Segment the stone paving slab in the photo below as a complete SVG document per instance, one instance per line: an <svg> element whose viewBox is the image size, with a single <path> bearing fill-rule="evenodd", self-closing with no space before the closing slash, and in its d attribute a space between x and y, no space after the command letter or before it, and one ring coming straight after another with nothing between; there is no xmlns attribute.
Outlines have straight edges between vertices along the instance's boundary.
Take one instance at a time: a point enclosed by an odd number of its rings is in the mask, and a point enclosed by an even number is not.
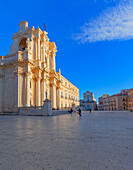
<svg viewBox="0 0 133 170"><path fill-rule="evenodd" d="M133 170L133 113L129 112L94 112L90 114L89 112L83 112L81 117L75 114L54 116L52 117L48 117L8 116L0 116L0 170L69 170Z"/></svg>

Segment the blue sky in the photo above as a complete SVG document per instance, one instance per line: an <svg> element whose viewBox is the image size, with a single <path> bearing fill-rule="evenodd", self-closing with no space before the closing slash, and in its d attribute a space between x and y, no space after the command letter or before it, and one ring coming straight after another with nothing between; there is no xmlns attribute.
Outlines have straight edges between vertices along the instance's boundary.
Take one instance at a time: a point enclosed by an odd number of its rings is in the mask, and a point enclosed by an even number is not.
<svg viewBox="0 0 133 170"><path fill-rule="evenodd" d="M29 26L35 26L36 29L39 26L42 30L44 22L46 25L46 30L51 41L55 41L57 47L56 66L57 70L61 67L61 73L70 81L80 89L80 98L82 98L82 94L88 90L93 92L96 99L103 94L112 94L117 93L122 89L133 87L133 14L132 16L133 8L132 4L130 0L125 1L123 0L70 0L64 1L60 0L52 1L41 0L35 1L36 0L10 1L1 1L0 10L1 25L0 28L0 55L6 55L9 51L10 46L12 42L11 36L19 30L19 24L21 20L25 20L29 22Z"/></svg>

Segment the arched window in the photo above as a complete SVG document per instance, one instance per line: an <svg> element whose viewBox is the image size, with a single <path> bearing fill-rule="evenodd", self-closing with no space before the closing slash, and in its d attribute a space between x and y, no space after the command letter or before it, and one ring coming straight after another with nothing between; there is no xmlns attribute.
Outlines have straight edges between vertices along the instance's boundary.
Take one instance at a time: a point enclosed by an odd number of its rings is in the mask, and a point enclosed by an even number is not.
<svg viewBox="0 0 133 170"><path fill-rule="evenodd" d="M27 38L24 38L20 41L19 46L19 51L24 51L26 47L26 42Z"/></svg>

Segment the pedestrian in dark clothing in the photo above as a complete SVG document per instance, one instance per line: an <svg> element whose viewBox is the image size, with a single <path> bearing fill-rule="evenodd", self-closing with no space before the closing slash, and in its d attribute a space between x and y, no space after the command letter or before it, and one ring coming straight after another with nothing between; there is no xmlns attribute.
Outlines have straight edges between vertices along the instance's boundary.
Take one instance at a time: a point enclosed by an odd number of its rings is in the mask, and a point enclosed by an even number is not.
<svg viewBox="0 0 133 170"><path fill-rule="evenodd" d="M92 110L90 107L90 114Z"/></svg>
<svg viewBox="0 0 133 170"><path fill-rule="evenodd" d="M78 109L79 115L80 117L81 115L81 109L80 108Z"/></svg>
<svg viewBox="0 0 133 170"><path fill-rule="evenodd" d="M70 113L72 114L73 110L71 107Z"/></svg>

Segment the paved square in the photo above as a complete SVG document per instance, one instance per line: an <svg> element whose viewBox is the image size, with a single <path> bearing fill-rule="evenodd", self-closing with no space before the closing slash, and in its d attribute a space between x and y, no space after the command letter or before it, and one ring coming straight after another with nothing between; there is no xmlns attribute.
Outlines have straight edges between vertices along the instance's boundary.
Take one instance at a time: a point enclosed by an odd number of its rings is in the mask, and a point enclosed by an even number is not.
<svg viewBox="0 0 133 170"><path fill-rule="evenodd" d="M0 116L0 170L107 170L133 170L133 113L129 112L94 112L90 114L89 112L83 112L82 117L78 117L76 114L68 115L62 115L50 117L46 117L18 116Z"/></svg>

